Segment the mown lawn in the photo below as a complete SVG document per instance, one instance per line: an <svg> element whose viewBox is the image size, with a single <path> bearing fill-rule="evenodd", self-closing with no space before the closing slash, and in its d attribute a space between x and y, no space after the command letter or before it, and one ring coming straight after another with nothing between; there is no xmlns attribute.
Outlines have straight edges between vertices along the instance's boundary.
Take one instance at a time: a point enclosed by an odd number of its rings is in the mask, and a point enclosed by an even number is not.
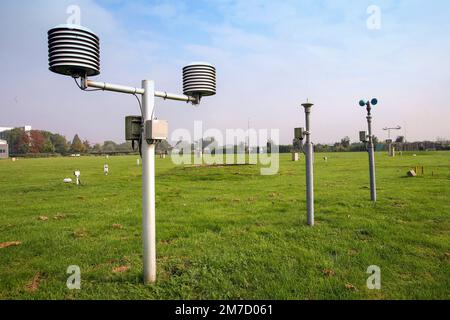
<svg viewBox="0 0 450 320"><path fill-rule="evenodd" d="M342 153L316 154L315 173L316 227L306 226L304 156L297 162L290 161L290 155L281 155L279 174L272 176L261 176L258 166L196 167L175 166L169 158L157 160L157 248L158 282L154 285L142 285L141 242L141 174L135 156L104 158L100 157L0 160L0 243L19 241L18 245L0 248L0 299L291 299L450 299L450 152L430 152L426 153L404 153L402 157L390 158L384 153L376 153L378 194L379 200L375 206L369 201L367 153ZM366 287L367 269L371 264L381 267L381 290L370 290ZM78 265L81 269L81 290L69 290L66 286L68 265ZM74 169L81 169L82 186L62 184L63 177L71 177ZM417 165L424 166L426 175L406 179L406 170ZM109 163L110 175L103 176L104 163Z"/></svg>

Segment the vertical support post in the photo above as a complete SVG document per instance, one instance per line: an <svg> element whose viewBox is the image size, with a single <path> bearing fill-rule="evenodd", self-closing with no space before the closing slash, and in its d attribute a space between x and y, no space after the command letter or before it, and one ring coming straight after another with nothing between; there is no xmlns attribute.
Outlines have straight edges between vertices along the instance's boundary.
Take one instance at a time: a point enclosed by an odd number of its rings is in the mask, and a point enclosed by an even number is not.
<svg viewBox="0 0 450 320"><path fill-rule="evenodd" d="M310 227L314 225L314 190L313 167L313 159L314 161L313 146L310 137L311 133L310 122L310 111L313 104L309 103L303 104L305 111L306 133L305 131L306 138L305 149L306 171L306 191L307 213L307 223Z"/></svg>
<svg viewBox="0 0 450 320"><path fill-rule="evenodd" d="M145 138L145 132L143 132L143 138L141 143L142 161L142 200L143 252L143 269L144 283L152 283L156 281L156 229L155 225L156 221L155 208L155 145L147 142ZM152 117L155 103L154 82L147 80L142 80L142 87L144 91L142 97L142 103L143 121L152 120Z"/></svg>
<svg viewBox="0 0 450 320"><path fill-rule="evenodd" d="M369 138L368 145L369 167L370 182L371 198L372 202L376 202L377 195L376 194L376 184L375 169L374 148L372 132L372 122L371 109L370 102L368 102L367 109L368 134Z"/></svg>
<svg viewBox="0 0 450 320"><path fill-rule="evenodd" d="M248 118L247 125L247 149L245 153L246 153L246 157L248 157L248 164L251 164L250 157L250 131L249 133L250 127L250 118ZM245 163L247 163L247 158L246 161Z"/></svg>

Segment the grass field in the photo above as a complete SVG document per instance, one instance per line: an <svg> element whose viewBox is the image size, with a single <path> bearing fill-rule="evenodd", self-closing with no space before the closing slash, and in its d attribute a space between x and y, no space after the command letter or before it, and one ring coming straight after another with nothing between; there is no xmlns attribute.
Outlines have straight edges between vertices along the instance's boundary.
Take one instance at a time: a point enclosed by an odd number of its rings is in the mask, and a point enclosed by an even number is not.
<svg viewBox="0 0 450 320"><path fill-rule="evenodd" d="M141 242L141 168L136 165L137 156L64 158L0 160L0 243L19 241L19 245L0 248L0 299L297 299L450 299L450 152L431 152L392 158L383 153L376 153L378 193L379 200L375 206L369 201L367 153L329 153L327 163L321 159L326 154L316 154L315 167L316 227L306 227L304 157L298 162L290 162L290 155L281 155L279 174L261 177L258 166L203 167L174 166L169 158L157 160L157 250L158 282L154 285L142 285ZM370 264L381 267L381 290L370 290L366 288L367 268ZM68 265L78 265L81 269L81 290L69 290L66 286ZM76 168L81 170L82 186L62 184L62 179L71 176ZM405 178L407 170L417 165L425 166L425 175L414 178ZM103 176L103 165L108 162L110 171L109 176Z"/></svg>

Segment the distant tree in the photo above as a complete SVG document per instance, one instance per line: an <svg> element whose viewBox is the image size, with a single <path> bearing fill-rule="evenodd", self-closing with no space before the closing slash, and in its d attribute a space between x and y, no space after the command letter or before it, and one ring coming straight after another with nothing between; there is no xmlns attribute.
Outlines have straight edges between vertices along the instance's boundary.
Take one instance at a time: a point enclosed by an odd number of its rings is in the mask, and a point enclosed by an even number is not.
<svg viewBox="0 0 450 320"><path fill-rule="evenodd" d="M54 153L55 151L55 149L51 141L50 140L46 140L46 141L43 146L42 151L42 152L47 153Z"/></svg>
<svg viewBox="0 0 450 320"><path fill-rule="evenodd" d="M54 148L54 151L61 154L66 154L69 149L69 146L67 142L65 137L59 134L51 134L50 139Z"/></svg>
<svg viewBox="0 0 450 320"><path fill-rule="evenodd" d="M92 148L92 152L97 153L101 153L102 151L102 146L98 143L96 143Z"/></svg>
<svg viewBox="0 0 450 320"><path fill-rule="evenodd" d="M18 154L26 154L29 152L30 146L30 138L28 134L24 131L20 129L19 130L21 131L16 145L16 149Z"/></svg>
<svg viewBox="0 0 450 320"><path fill-rule="evenodd" d="M280 153L289 153L293 151L293 146L291 145L280 145L282 144L278 145L279 150L277 151Z"/></svg>
<svg viewBox="0 0 450 320"><path fill-rule="evenodd" d="M72 142L70 149L71 152L76 153L81 153L83 152L85 147L84 146L81 140L78 135L79 134L76 134L73 139Z"/></svg>
<svg viewBox="0 0 450 320"><path fill-rule="evenodd" d="M51 140L52 133L48 131L42 130L39 131L43 134L44 138L48 141L49 140Z"/></svg>
<svg viewBox="0 0 450 320"><path fill-rule="evenodd" d="M84 140L83 143L84 148L83 152L87 153L88 152L89 152L91 148L90 144L88 140Z"/></svg>
<svg viewBox="0 0 450 320"><path fill-rule="evenodd" d="M116 152L117 146L117 144L115 142L111 141L105 141L103 145L103 152Z"/></svg>
<svg viewBox="0 0 450 320"><path fill-rule="evenodd" d="M25 154L29 152L29 144L30 142L28 134L21 129L19 128L15 128L5 133L6 137L5 137L8 142L9 148L9 153L12 154Z"/></svg>
<svg viewBox="0 0 450 320"><path fill-rule="evenodd" d="M363 143L359 142L357 143L352 143L350 146L350 151L355 152L362 151L366 151L366 145Z"/></svg>
<svg viewBox="0 0 450 320"><path fill-rule="evenodd" d="M350 138L347 136L341 139L341 144L340 142L341 147L345 150L348 150L350 146Z"/></svg>
<svg viewBox="0 0 450 320"><path fill-rule="evenodd" d="M46 141L45 137L41 131L37 130L31 130L30 133L30 145L29 152L32 153L41 153L43 152Z"/></svg>
<svg viewBox="0 0 450 320"><path fill-rule="evenodd" d="M119 152L129 152L133 151L132 148L132 143L130 142L126 142L116 145L116 151Z"/></svg>
<svg viewBox="0 0 450 320"><path fill-rule="evenodd" d="M405 141L405 137L403 136L398 136L395 141L397 143L404 143Z"/></svg>
<svg viewBox="0 0 450 320"><path fill-rule="evenodd" d="M161 140L156 143L156 152L158 153L162 153L166 154L170 152L172 150L172 146L166 141L168 140Z"/></svg>
<svg viewBox="0 0 450 320"><path fill-rule="evenodd" d="M328 146L330 145L324 144L318 144L314 145L314 150L317 152L328 152L333 151L332 147Z"/></svg>
<svg viewBox="0 0 450 320"><path fill-rule="evenodd" d="M52 137L54 134L48 131L40 130L38 131L31 131L30 134L30 140L31 144L30 148L30 152L35 153L51 153L55 152L55 147L53 143ZM41 134L44 140L43 142L41 139Z"/></svg>
<svg viewBox="0 0 450 320"><path fill-rule="evenodd" d="M379 141L378 136L377 138L374 134L372 140L374 145L375 145L379 143Z"/></svg>

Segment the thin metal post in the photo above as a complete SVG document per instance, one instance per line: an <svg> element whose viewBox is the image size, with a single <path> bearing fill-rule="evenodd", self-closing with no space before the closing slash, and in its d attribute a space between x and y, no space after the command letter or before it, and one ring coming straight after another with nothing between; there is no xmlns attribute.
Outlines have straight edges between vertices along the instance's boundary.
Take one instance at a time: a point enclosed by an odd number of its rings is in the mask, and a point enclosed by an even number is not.
<svg viewBox="0 0 450 320"><path fill-rule="evenodd" d="M306 136L305 150L306 170L306 191L307 213L307 224L313 227L314 223L314 190L313 167L313 159L314 161L313 146L310 137L311 133L310 122L310 111L313 104L307 103L303 104L304 108L305 108Z"/></svg>
<svg viewBox="0 0 450 320"><path fill-rule="evenodd" d="M371 109L370 102L368 102L367 107L367 111L368 133L368 145L369 167L370 182L371 196L371 201L376 202L377 195L376 194L376 184L375 169L374 148L372 132L372 122Z"/></svg>
<svg viewBox="0 0 450 320"><path fill-rule="evenodd" d="M156 281L156 230L155 225L156 221L155 208L155 144L150 144L144 139L142 139L141 152L142 150L142 199L143 251L143 267L144 283L152 283ZM142 103L143 121L151 120L155 103L154 82L147 80L142 80L142 87L144 91L142 97ZM145 131L143 135L145 138Z"/></svg>

